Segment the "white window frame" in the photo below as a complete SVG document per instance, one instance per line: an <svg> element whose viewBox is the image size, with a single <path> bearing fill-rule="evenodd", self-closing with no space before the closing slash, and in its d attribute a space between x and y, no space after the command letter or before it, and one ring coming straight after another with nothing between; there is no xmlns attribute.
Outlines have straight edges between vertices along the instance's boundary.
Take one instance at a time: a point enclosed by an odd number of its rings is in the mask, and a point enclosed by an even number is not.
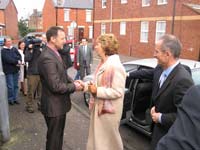
<svg viewBox="0 0 200 150"><path fill-rule="evenodd" d="M126 35L126 23L127 22L124 21L120 22L120 35Z"/></svg>
<svg viewBox="0 0 200 150"><path fill-rule="evenodd" d="M93 26L88 26L89 30L89 39L92 39L93 37Z"/></svg>
<svg viewBox="0 0 200 150"><path fill-rule="evenodd" d="M102 8L106 8L107 0L102 0Z"/></svg>
<svg viewBox="0 0 200 150"><path fill-rule="evenodd" d="M92 10L88 10L87 8L86 13L86 22L91 22L92 20Z"/></svg>
<svg viewBox="0 0 200 150"><path fill-rule="evenodd" d="M164 5L168 3L168 0L157 0L157 5Z"/></svg>
<svg viewBox="0 0 200 150"><path fill-rule="evenodd" d="M121 0L121 4L124 4L128 3L128 0Z"/></svg>
<svg viewBox="0 0 200 150"><path fill-rule="evenodd" d="M156 31L155 42L157 42L161 36L163 36L166 32L166 21L157 21L156 24Z"/></svg>
<svg viewBox="0 0 200 150"><path fill-rule="evenodd" d="M148 39L149 27L149 21L141 21L141 27L140 38L140 42L143 43L148 43Z"/></svg>
<svg viewBox="0 0 200 150"><path fill-rule="evenodd" d="M101 23L101 35L106 33L106 24L105 23Z"/></svg>
<svg viewBox="0 0 200 150"><path fill-rule="evenodd" d="M142 0L142 7L146 7L150 6L150 0Z"/></svg>
<svg viewBox="0 0 200 150"><path fill-rule="evenodd" d="M65 22L70 21L70 9L64 9L64 20Z"/></svg>

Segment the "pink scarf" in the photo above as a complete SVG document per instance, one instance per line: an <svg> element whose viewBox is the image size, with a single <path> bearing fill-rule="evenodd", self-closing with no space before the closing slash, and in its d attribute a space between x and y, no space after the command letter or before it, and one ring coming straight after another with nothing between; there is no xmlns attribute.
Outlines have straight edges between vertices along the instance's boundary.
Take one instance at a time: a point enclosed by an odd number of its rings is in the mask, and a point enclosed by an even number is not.
<svg viewBox="0 0 200 150"><path fill-rule="evenodd" d="M106 113L115 113L115 111L112 104L112 101L108 99L98 99L98 114L99 116ZM114 69L111 67L108 68L110 69L106 69L103 73L100 83L100 85L106 88L112 88L112 84L114 75ZM91 110L94 106L94 99L91 95L91 97L89 105L89 109ZM94 81L96 80L97 74L99 70L99 69L102 65L104 63L100 63L97 68L95 72L95 76Z"/></svg>

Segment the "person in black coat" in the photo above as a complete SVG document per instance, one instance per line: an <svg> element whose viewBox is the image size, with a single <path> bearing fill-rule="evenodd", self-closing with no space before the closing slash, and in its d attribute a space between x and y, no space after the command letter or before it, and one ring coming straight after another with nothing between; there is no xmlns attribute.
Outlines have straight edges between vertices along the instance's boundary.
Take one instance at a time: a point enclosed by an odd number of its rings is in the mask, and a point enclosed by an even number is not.
<svg viewBox="0 0 200 150"><path fill-rule="evenodd" d="M200 148L200 137L199 139L200 131L200 127L199 129L200 123L200 116L199 118L200 110L200 85L196 85L196 86L191 87L187 92L183 98L182 102L179 108L178 107L177 117L174 123L165 136L158 142L156 150L199 150Z"/></svg>
<svg viewBox="0 0 200 150"><path fill-rule="evenodd" d="M22 59L20 54L16 48L12 46L12 41L10 37L6 37L4 40L4 45L1 51L2 62L3 68L3 72L5 73L7 86L8 90L8 101L10 105L13 105L14 103L19 104L18 97L17 98L18 92L18 84L19 72L21 61Z"/></svg>
<svg viewBox="0 0 200 150"><path fill-rule="evenodd" d="M63 61L65 65L66 70L67 69L71 67L72 66L72 62L70 54L70 47L71 49L70 45L65 43L63 47L63 49L58 51L61 56Z"/></svg>
<svg viewBox="0 0 200 150"><path fill-rule="evenodd" d="M154 123L153 133L152 138L151 145L151 149L154 150L156 146L158 141L166 134L171 126L174 122L176 118L177 109L181 102L184 95L189 88L194 84L190 73L186 70L184 66L179 63L179 58L181 51L181 44L179 40L175 36L171 35L164 35L157 41L155 49L154 56L158 61L158 65L155 69L147 70L141 70L129 73L129 77L134 78L147 78L153 80L153 86L151 100L153 104L150 113L151 113L151 117Z"/></svg>

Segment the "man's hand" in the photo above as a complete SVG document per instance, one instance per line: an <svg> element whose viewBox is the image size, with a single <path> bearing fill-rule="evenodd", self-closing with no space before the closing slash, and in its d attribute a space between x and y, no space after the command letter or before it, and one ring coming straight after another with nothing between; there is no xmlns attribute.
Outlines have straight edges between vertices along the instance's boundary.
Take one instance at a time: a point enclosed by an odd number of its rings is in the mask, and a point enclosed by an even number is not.
<svg viewBox="0 0 200 150"><path fill-rule="evenodd" d="M159 123L159 118L161 114L161 113L155 111L155 106L151 108L151 115L152 119L155 123Z"/></svg>
<svg viewBox="0 0 200 150"><path fill-rule="evenodd" d="M84 88L84 82L80 80L76 80L74 83L77 91L82 91Z"/></svg>

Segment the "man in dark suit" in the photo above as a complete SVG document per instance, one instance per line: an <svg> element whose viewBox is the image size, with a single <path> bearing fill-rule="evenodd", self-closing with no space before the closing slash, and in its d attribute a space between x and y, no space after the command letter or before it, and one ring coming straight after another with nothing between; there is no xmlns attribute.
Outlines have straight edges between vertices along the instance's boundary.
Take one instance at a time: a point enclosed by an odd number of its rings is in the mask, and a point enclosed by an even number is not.
<svg viewBox="0 0 200 150"><path fill-rule="evenodd" d="M177 108L181 102L184 95L189 87L193 86L193 81L190 74L184 67L184 66L179 63L179 58L181 51L181 44L179 40L175 36L171 35L164 35L157 41L155 46L154 57L157 58L158 65L155 69L149 70L141 70L133 72L128 75L133 78L148 78L153 80L152 99L151 99L153 106L151 109L151 116L154 123L154 127L153 132L151 144L151 149L154 150L159 139L166 134L176 118Z"/></svg>
<svg viewBox="0 0 200 150"><path fill-rule="evenodd" d="M91 74L91 67L93 59L93 56L92 49L89 45L88 47L87 40L88 39L84 38L82 40L81 46L79 48L77 56L77 66L81 67L80 68L80 72L81 80L86 76L84 75L88 75Z"/></svg>
<svg viewBox="0 0 200 150"><path fill-rule="evenodd" d="M42 52L39 58L38 63L39 74L40 74L42 85L41 110L42 114L43 114L48 128L47 133L46 150L62 150L63 136L64 129L65 125L66 113L70 110L71 106L70 95L72 93L76 90L81 90L82 88L79 82L74 82L67 74L65 70L65 66L59 53L58 52L59 49L62 49L65 42L65 33L63 29L59 27L52 27L46 32L47 42L48 42L46 48Z"/></svg>
<svg viewBox="0 0 200 150"><path fill-rule="evenodd" d="M198 85L191 88L190 88L183 98L182 102L179 108L178 107L177 117L174 123L165 136L158 142L156 150L196 150L200 149L200 137L199 139L200 131L199 127L200 125L200 116L199 118L200 110L200 85Z"/></svg>

